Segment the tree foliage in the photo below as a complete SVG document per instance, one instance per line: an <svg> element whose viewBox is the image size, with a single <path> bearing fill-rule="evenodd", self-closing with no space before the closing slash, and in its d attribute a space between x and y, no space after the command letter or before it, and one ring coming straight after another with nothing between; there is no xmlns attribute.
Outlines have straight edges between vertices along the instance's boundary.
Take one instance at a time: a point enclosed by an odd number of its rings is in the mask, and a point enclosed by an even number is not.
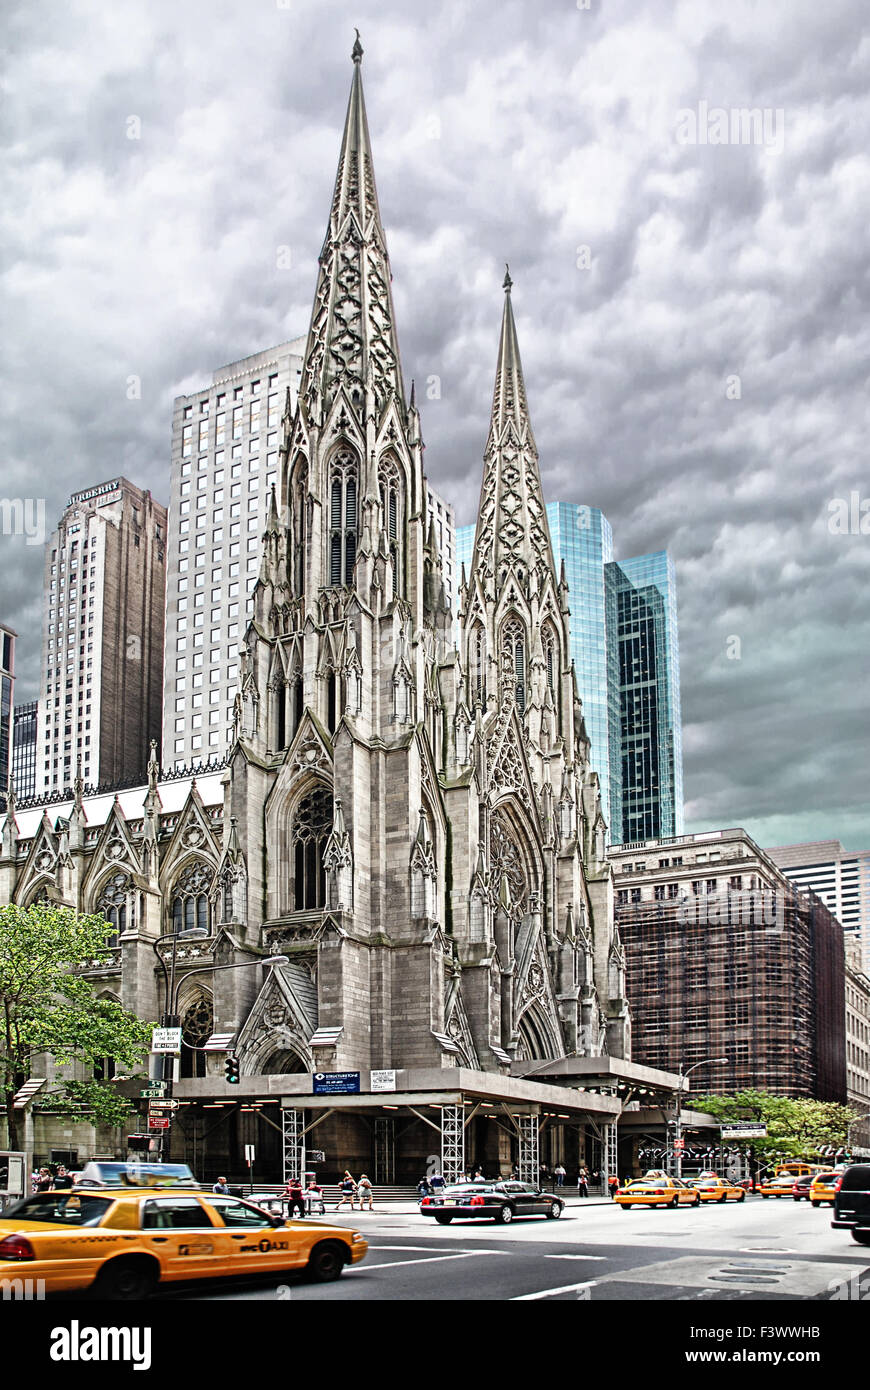
<svg viewBox="0 0 870 1390"><path fill-rule="evenodd" d="M12 1102L15 1091L30 1074L32 1054L50 1053L58 1064L80 1063L89 1069L101 1058L113 1057L119 1069L133 1073L143 1064L151 1028L116 1002L97 997L93 983L79 972L112 959L108 939L113 929L102 916L82 914L41 901L26 909L13 905L0 906L0 1080L12 1148L17 1147L17 1119ZM118 1125L130 1112L130 1105L110 1086L94 1081L60 1080L38 1095L37 1107L81 1116L85 1114L97 1121Z"/></svg>
<svg viewBox="0 0 870 1390"><path fill-rule="evenodd" d="M745 1149L751 1146L758 1158L770 1158L781 1156L799 1159L817 1159L823 1149L841 1149L847 1146L849 1125L860 1116L851 1107L812 1099L775 1096L760 1090L748 1089L729 1096L716 1095L693 1098L693 1108L713 1115L723 1123L738 1122L742 1120L767 1123L768 1137L737 1142Z"/></svg>

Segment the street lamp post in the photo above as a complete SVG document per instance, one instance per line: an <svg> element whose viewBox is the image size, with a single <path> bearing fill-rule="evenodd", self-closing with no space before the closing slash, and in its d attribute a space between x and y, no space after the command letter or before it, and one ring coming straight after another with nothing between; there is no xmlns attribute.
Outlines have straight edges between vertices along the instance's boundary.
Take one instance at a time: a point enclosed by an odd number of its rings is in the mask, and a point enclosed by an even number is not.
<svg viewBox="0 0 870 1390"><path fill-rule="evenodd" d="M248 961L198 967L186 972L183 980L176 981L176 954L178 941L204 937L208 934L201 928L192 928L185 932L165 934L154 943L154 949L163 968L166 987L166 1011L161 1017L161 1027L178 1027L177 996L179 988L190 976L200 974L212 974L217 971L247 968L255 966L286 964L289 958L284 955L275 955ZM164 1054L161 1060L161 1078L164 1084L163 1099L172 1101L173 1096L175 1054ZM161 1132L160 1161L165 1161L165 1155L169 1153L173 1111L171 1107L167 1111L168 1124ZM167 974L166 963L158 949L160 942L171 937L173 944L169 973Z"/></svg>
<svg viewBox="0 0 870 1390"><path fill-rule="evenodd" d="M697 1068L706 1065L727 1064L730 1059L726 1057L704 1059L694 1064L684 1072L682 1060L679 1065L679 1087L676 1095L675 1104L674 1142L675 1176L680 1179L682 1175L682 1138L681 1115L681 1100L684 1080Z"/></svg>

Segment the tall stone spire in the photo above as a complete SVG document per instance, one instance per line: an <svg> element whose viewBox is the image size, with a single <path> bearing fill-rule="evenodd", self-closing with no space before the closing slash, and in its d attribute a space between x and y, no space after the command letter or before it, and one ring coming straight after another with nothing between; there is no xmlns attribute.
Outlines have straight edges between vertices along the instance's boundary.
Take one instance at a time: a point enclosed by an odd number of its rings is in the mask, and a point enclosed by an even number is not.
<svg viewBox="0 0 870 1390"><path fill-rule="evenodd" d="M320 408L327 411L342 385L353 404L362 404L368 387L373 393L378 415L393 392L405 408L405 404L391 293L389 260L376 190L361 74L362 49L358 33L352 56L354 69L327 233L320 257L320 269L305 357L300 394L309 418L316 425Z"/></svg>
<svg viewBox="0 0 870 1390"><path fill-rule="evenodd" d="M489 432L484 458L484 470L470 583L479 578L485 590L501 590L509 574L518 579L523 590L534 572L540 579L542 567L555 574L539 470L537 449L531 426L515 321L512 306L512 280L508 269L504 281L505 296Z"/></svg>

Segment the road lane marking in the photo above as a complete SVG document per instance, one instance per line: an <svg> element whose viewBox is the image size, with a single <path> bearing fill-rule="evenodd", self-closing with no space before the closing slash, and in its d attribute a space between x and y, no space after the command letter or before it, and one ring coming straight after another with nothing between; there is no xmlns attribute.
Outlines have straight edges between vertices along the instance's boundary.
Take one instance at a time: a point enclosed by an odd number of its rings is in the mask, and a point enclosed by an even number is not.
<svg viewBox="0 0 870 1390"><path fill-rule="evenodd" d="M572 1260L605 1261L608 1257L603 1257L581 1254L553 1254L545 1256L545 1258Z"/></svg>
<svg viewBox="0 0 870 1390"><path fill-rule="evenodd" d="M558 1295L596 1286L597 1281L592 1280L546 1290L512 1297L509 1301L523 1301L540 1300Z"/></svg>
<svg viewBox="0 0 870 1390"><path fill-rule="evenodd" d="M454 1260L478 1257L490 1254L502 1254L510 1252L475 1251L470 1251L431 1256L427 1258L418 1258L393 1262L386 1262L380 1266L371 1265L370 1268L378 1268L391 1269L419 1263L432 1263L447 1260Z"/></svg>

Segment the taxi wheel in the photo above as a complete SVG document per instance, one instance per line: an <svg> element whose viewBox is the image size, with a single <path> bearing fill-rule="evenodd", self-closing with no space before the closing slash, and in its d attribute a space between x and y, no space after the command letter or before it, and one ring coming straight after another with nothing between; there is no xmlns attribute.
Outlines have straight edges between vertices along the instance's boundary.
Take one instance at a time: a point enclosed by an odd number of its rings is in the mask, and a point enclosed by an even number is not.
<svg viewBox="0 0 870 1390"><path fill-rule="evenodd" d="M818 1199L811 1199L811 1206L814 1208L818 1208L821 1204Z"/></svg>
<svg viewBox="0 0 870 1390"><path fill-rule="evenodd" d="M342 1274L345 1262L344 1247L336 1242L321 1242L315 1246L310 1255L306 1270L310 1278L317 1282L329 1282L338 1279Z"/></svg>
<svg viewBox="0 0 870 1390"><path fill-rule="evenodd" d="M718 1200L720 1204L725 1204L727 1201L727 1192L724 1192Z"/></svg>
<svg viewBox="0 0 870 1390"><path fill-rule="evenodd" d="M737 1199L738 1202L742 1202L745 1201L746 1195L745 1191L742 1191L740 1195Z"/></svg>
<svg viewBox="0 0 870 1390"><path fill-rule="evenodd" d="M673 1209L679 1207L679 1196L675 1193L673 1197L667 1204L669 1208Z"/></svg>
<svg viewBox="0 0 870 1390"><path fill-rule="evenodd" d="M560 1204L556 1202L552 1202L548 1208L546 1215L548 1219L557 1219L560 1217L562 1209Z"/></svg>
<svg viewBox="0 0 870 1390"><path fill-rule="evenodd" d="M138 1301L147 1297L157 1285L159 1271L155 1264L148 1258L115 1259L104 1267L93 1286L93 1293L98 1298L116 1301Z"/></svg>
<svg viewBox="0 0 870 1390"><path fill-rule="evenodd" d="M506 1205L499 1208L495 1215L495 1220L497 1224L505 1224L511 1222L514 1216L514 1210L510 1205Z"/></svg>

